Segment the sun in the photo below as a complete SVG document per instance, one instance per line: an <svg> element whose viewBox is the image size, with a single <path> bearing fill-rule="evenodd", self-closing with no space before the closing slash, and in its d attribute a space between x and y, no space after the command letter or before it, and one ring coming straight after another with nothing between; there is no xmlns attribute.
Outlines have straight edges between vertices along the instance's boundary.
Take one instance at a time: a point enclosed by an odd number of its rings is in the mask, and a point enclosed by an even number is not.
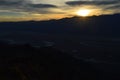
<svg viewBox="0 0 120 80"><path fill-rule="evenodd" d="M89 16L89 15L91 11L87 9L82 9L80 10L79 10L75 13L79 16L85 17Z"/></svg>

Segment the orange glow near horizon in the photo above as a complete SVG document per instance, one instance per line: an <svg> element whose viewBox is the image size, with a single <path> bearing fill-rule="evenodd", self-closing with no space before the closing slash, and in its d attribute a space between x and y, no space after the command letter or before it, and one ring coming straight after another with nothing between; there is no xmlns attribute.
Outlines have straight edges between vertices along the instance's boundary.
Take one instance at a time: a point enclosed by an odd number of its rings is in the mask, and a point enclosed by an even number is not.
<svg viewBox="0 0 120 80"><path fill-rule="evenodd" d="M76 14L76 15L84 17L90 16L91 10L87 9L81 9L77 11Z"/></svg>

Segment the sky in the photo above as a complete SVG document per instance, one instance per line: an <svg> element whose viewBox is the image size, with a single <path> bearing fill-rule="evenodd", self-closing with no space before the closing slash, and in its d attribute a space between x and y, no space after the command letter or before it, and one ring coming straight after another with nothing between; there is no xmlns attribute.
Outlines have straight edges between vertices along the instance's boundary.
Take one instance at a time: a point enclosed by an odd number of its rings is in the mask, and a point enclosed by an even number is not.
<svg viewBox="0 0 120 80"><path fill-rule="evenodd" d="M37 21L42 20L59 19L67 17L77 16L76 12L82 9L87 9L91 11L90 15L89 16L97 15L110 14L120 13L120 0L0 0L0 21L26 21L33 20Z"/></svg>

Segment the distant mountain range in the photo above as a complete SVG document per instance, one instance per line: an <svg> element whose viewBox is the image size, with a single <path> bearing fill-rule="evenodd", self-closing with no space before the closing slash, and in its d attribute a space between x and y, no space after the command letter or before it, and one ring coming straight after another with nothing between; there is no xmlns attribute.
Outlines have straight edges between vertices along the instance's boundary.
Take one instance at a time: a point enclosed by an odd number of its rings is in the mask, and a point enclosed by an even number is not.
<svg viewBox="0 0 120 80"><path fill-rule="evenodd" d="M119 31L120 29L120 14L116 14L112 15L104 15L100 16L84 17L78 17L66 18L58 20L41 21L36 21L20 22L1 22L0 25L0 31L2 32L6 31L11 32L12 30L12 32L14 31L19 32L21 31L26 33L29 32L45 33L56 34L69 34L84 35L101 36L118 37L119 37L120 33Z"/></svg>
<svg viewBox="0 0 120 80"><path fill-rule="evenodd" d="M92 46L96 47L107 46L111 47L115 46L116 47L120 46L120 14L115 14L113 15L103 15L99 16L83 17L78 17L78 16L70 18L66 18L57 20L39 21L35 21L11 22L1 22L0 25L0 40L5 40L12 41L12 43L16 42L23 43L30 43L35 44L35 46L43 45L45 41L46 42L54 43L58 48L67 49L68 51L73 50L80 49L78 48L82 45L91 47Z"/></svg>

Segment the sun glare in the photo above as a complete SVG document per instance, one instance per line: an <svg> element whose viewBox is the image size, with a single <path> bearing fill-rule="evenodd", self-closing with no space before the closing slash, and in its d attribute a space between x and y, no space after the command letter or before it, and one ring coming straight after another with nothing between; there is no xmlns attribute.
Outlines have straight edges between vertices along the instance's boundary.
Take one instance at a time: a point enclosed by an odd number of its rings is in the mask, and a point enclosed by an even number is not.
<svg viewBox="0 0 120 80"><path fill-rule="evenodd" d="M81 9L83 10L79 10L75 13L79 16L83 16L84 17L89 16L89 15L91 11L87 9Z"/></svg>

